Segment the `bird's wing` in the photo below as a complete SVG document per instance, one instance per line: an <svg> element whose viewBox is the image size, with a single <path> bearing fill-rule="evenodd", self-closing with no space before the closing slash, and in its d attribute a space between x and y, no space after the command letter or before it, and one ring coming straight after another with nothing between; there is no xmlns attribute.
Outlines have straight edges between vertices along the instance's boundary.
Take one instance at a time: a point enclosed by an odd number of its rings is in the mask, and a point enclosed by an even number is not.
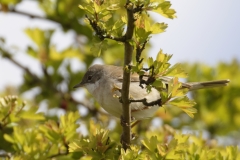
<svg viewBox="0 0 240 160"><path fill-rule="evenodd" d="M110 72L107 73L110 73L111 77L116 77L117 81L121 83L122 83L123 79L123 71L122 67L118 67L116 65L113 69L112 68ZM131 73L131 77L130 78L131 82L137 82L141 81L139 79L139 74L135 73ZM159 78L167 85L172 78L168 77L157 77ZM191 86L186 83L182 83L184 89L185 88L191 88L189 87ZM143 80L147 80L148 77L144 76L143 79ZM148 75L147 71L145 75Z"/></svg>
<svg viewBox="0 0 240 160"><path fill-rule="evenodd" d="M114 77L116 77L114 78L118 80L116 81L122 82L123 80L123 68L118 66L112 66L110 70L109 67L105 69L109 71L106 72L110 75L108 76ZM131 82L139 82L139 75L137 73L133 73L132 75L131 73Z"/></svg>
<svg viewBox="0 0 240 160"><path fill-rule="evenodd" d="M193 90L205 88L217 87L226 86L230 81L228 79L226 80L209 81L207 82L186 82L188 83L181 82L182 86L181 88L184 89L184 88L188 88L189 90ZM123 79L123 71L122 67L117 66L113 66L115 67L109 71L110 75L114 77L121 83L122 83ZM139 75L137 73L133 73L132 75L131 73L131 82L139 82ZM170 81L173 79L170 77L157 77L160 78L167 86L169 82ZM146 78L148 77L143 77L144 80L148 79ZM147 76L147 73L146 74Z"/></svg>

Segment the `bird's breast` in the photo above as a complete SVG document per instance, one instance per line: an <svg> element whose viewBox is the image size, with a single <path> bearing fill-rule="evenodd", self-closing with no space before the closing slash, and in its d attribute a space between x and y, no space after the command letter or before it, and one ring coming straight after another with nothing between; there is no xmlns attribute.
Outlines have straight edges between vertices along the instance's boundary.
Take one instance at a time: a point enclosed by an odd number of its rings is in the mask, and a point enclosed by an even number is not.
<svg viewBox="0 0 240 160"><path fill-rule="evenodd" d="M90 84L86 86L87 90L91 93L96 100L103 108L105 110L110 114L119 118L122 114L122 104L120 103L118 98L115 97L120 96L121 96L120 90L122 86L122 83L113 81L107 81L101 80L93 84ZM129 93L131 98L136 100L146 98L148 102L154 101L159 99L160 95L157 90L153 89L151 93L147 93L146 90L139 87L139 83L131 83L130 88L130 93ZM151 117L155 112L158 108L158 106L156 106L148 107L144 106L142 102L138 102L136 103L131 103L130 105L132 112L132 116L137 119L142 119Z"/></svg>

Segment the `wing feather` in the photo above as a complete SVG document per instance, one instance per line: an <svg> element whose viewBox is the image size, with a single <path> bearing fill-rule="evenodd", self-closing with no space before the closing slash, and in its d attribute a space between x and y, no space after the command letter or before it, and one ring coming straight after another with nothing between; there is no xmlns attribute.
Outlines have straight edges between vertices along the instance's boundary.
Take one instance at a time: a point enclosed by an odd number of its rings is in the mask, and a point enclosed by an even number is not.
<svg viewBox="0 0 240 160"><path fill-rule="evenodd" d="M229 80L216 80L218 81L201 82L186 82L188 83L181 82L182 84L182 88L187 88L191 90L206 88L211 87L215 87L224 86L228 84L229 82ZM115 77L118 82L122 83L123 79L123 68L118 66L113 66L111 67L106 67L105 69L107 70L108 76ZM130 78L131 82L139 82L139 75L137 73L133 73ZM160 78L167 86L169 82L170 81L173 79L170 77L157 77ZM144 80L148 79L146 78L148 77L143 77ZM147 72L146 75L148 74Z"/></svg>

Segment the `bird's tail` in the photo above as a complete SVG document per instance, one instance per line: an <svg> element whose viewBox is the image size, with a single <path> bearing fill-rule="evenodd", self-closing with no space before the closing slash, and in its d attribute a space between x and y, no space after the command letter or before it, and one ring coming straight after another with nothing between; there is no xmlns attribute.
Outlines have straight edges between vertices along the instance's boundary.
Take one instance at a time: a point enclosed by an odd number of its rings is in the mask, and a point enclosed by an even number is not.
<svg viewBox="0 0 240 160"><path fill-rule="evenodd" d="M189 90L196 90L200 89L209 88L218 87L227 86L230 81L231 80L228 79L224 80L218 80L214 81L198 82L193 82L183 83L183 88L189 88Z"/></svg>

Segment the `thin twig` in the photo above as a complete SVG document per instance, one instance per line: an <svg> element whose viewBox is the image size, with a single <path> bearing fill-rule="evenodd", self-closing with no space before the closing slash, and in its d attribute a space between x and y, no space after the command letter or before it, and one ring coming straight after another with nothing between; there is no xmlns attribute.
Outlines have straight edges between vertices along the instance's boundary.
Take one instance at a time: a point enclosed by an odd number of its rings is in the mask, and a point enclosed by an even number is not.
<svg viewBox="0 0 240 160"><path fill-rule="evenodd" d="M106 31L105 31L98 26L96 21L95 20L91 20L86 14L86 17L89 22L91 26L94 30L96 34L99 38L101 40L103 40L107 38L108 39L110 39L121 42L125 42L125 36L119 37L115 37L107 34Z"/></svg>
<svg viewBox="0 0 240 160"><path fill-rule="evenodd" d="M10 108L8 112L3 118L2 121L1 119L2 125L0 122L0 129L3 129L7 124L7 122L4 122L10 115L12 113L13 109L15 106L15 105L12 101L11 104Z"/></svg>
<svg viewBox="0 0 240 160"><path fill-rule="evenodd" d="M140 4L142 5L138 5L133 9L133 13L137 13L137 12L141 13L143 10L144 4Z"/></svg>
<svg viewBox="0 0 240 160"><path fill-rule="evenodd" d="M30 71L27 67L24 66L14 59L13 59L12 55L2 48L1 47L3 57L7 58L9 60L14 64L25 71L27 73L32 77L33 77L35 81L40 81L40 80L36 75L31 72Z"/></svg>
<svg viewBox="0 0 240 160"><path fill-rule="evenodd" d="M5 157L9 159L12 157L6 153L2 153L4 154L0 154L0 157Z"/></svg>
<svg viewBox="0 0 240 160"><path fill-rule="evenodd" d="M156 101L147 102L147 99L145 98L137 100L132 99L128 100L131 102L129 103L136 102L141 102L146 106L154 106L155 105L162 106L162 100L160 99L154 100Z"/></svg>
<svg viewBox="0 0 240 160"><path fill-rule="evenodd" d="M138 123L142 121L140 120L136 120L135 122L131 124L131 128L132 128L138 124Z"/></svg>
<svg viewBox="0 0 240 160"><path fill-rule="evenodd" d="M45 21L50 21L61 24L63 27L70 28L70 29L72 28L71 23L68 23L61 21L61 19L52 18L48 16L42 16L36 15L29 13L21 11L19 11L14 8L10 8L6 11L9 13L11 13L25 16L36 19L47 20ZM1 8L0 11L2 11Z"/></svg>
<svg viewBox="0 0 240 160"><path fill-rule="evenodd" d="M137 45L136 50L136 62L140 63L138 64L142 63L143 59L144 58L141 58L142 51L145 49L145 45L147 44L148 40L144 41L145 42L141 45Z"/></svg>

